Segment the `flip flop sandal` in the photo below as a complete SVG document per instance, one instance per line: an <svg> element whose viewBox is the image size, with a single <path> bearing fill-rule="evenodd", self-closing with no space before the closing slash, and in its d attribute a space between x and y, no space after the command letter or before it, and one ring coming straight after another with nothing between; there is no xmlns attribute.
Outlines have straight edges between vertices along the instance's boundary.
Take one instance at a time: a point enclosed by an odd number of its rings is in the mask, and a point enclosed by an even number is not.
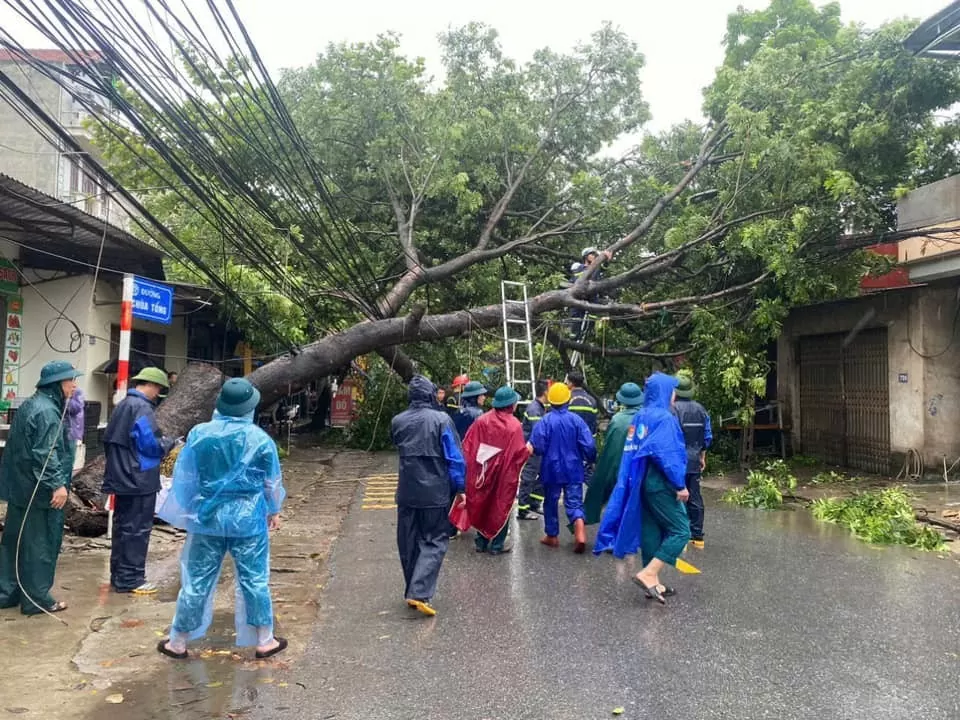
<svg viewBox="0 0 960 720"><path fill-rule="evenodd" d="M48 613L58 613L67 610L68 608L67 604L61 601L57 601L51 606L46 609Z"/></svg>
<svg viewBox="0 0 960 720"><path fill-rule="evenodd" d="M661 604L666 604L664 597L656 586L648 586L635 576L632 579L634 583L643 589L648 599L656 599Z"/></svg>
<svg viewBox="0 0 960 720"><path fill-rule="evenodd" d="M285 650L288 646L288 642L286 638L277 637L275 638L278 642L278 646L266 652L262 653L258 651L255 654L256 659L266 659L274 656Z"/></svg>
<svg viewBox="0 0 960 720"><path fill-rule="evenodd" d="M176 660L181 660L188 659L189 656L187 652L178 653L166 647L168 639L164 639L159 642L157 646L157 651L161 654Z"/></svg>
<svg viewBox="0 0 960 720"><path fill-rule="evenodd" d="M674 596L678 593L674 588L664 585L664 589L661 593L665 598ZM647 599L651 599L654 597L648 594Z"/></svg>

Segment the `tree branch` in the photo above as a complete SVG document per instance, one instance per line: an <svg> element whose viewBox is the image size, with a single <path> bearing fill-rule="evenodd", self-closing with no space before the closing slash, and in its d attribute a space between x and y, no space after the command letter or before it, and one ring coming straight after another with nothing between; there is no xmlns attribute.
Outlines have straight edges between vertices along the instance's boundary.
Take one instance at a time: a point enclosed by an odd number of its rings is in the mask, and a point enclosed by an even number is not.
<svg viewBox="0 0 960 720"><path fill-rule="evenodd" d="M586 302L572 297L566 300L565 305L569 307L575 307L599 315L609 315L613 314L628 315L633 318L638 319L650 316L663 309L685 305L704 303L748 290L758 285L771 275L773 271L769 270L749 282L712 293L682 297L658 302L635 304L617 303L603 304Z"/></svg>
<svg viewBox="0 0 960 720"><path fill-rule="evenodd" d="M612 256L634 243L638 239L646 234L666 208L679 196L704 168L714 153L731 134L725 121L719 123L710 135L704 140L697 158L685 175L669 192L659 198L642 222L631 232L605 249L584 271L574 287L576 292L580 294L607 258Z"/></svg>
<svg viewBox="0 0 960 720"><path fill-rule="evenodd" d="M750 221L782 212L783 208L779 207L755 212L736 218L706 232L674 249L647 259L639 263L632 268L620 274L591 283L584 294L589 295L606 292L620 287L638 277L653 274L662 270L678 258L697 246L721 238L734 228Z"/></svg>
<svg viewBox="0 0 960 720"><path fill-rule="evenodd" d="M671 358L689 353L694 348L686 348L682 350L663 353L650 352L637 348L605 348L589 343L578 342L567 339L555 331L547 330L547 338L559 351L574 350L590 356L621 357Z"/></svg>

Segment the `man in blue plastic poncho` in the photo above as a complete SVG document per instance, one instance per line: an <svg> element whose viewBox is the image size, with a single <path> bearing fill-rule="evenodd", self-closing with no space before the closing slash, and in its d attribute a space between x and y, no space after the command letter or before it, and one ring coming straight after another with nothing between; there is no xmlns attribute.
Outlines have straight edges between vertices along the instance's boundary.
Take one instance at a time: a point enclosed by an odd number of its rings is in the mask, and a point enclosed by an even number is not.
<svg viewBox="0 0 960 720"><path fill-rule="evenodd" d="M181 557L182 578L170 638L157 644L159 653L177 659L187 658L186 642L204 636L212 621L213 598L225 554L229 552L234 560L237 584L235 614L237 646L256 646L257 659L269 658L287 648L287 640L274 636L272 603L269 588L269 531L279 528L279 514L285 494L276 444L252 420L261 395L247 380L239 378L228 380L221 389L212 421L193 428L175 464L172 488L159 514L166 521L189 532Z"/></svg>
<svg viewBox="0 0 960 720"><path fill-rule="evenodd" d="M391 439L399 454L399 476L396 494L397 514L397 544L405 582L405 598L408 606L427 616L437 615L431 604L442 563L448 548L450 532L449 512L452 496L464 492L466 466L453 422L447 414L434 408L435 386L425 377L416 374L411 380L408 388L409 408L392 418Z"/></svg>
<svg viewBox="0 0 960 720"><path fill-rule="evenodd" d="M641 550L644 567L633 580L642 587L647 596L665 604L665 597L675 594L674 590L660 583L659 572L665 565L674 565L690 539L690 527L684 504L690 498L685 483L687 460L685 441L678 420L669 410L675 399L676 378L660 373L653 373L645 383L643 406L628 429L617 483L603 514L594 547L595 555L610 550L618 559Z"/></svg>

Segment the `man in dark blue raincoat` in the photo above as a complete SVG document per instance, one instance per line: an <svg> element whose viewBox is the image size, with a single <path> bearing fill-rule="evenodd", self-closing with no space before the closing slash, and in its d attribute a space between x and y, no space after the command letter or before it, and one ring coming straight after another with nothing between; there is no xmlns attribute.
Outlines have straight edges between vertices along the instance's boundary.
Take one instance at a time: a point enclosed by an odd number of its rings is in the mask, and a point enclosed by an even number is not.
<svg viewBox="0 0 960 720"><path fill-rule="evenodd" d="M685 438L687 453L687 466L686 483L690 496L687 506L690 523L693 548L704 549L704 505L701 489L701 476L706 464L706 453L712 442L712 428L709 414L701 404L693 399L695 389L692 379L687 375L678 375L677 399L673 410L679 421Z"/></svg>
<svg viewBox="0 0 960 720"><path fill-rule="evenodd" d="M675 565L690 539L690 527L684 504L690 498L685 483L687 459L684 437L677 418L671 411L677 385L676 378L655 372L645 383L643 408L637 414L627 433L617 484L603 514L594 548L595 555L609 550L618 558L641 551L644 567L633 580L644 589L647 596L664 603L665 597L674 594L673 590L660 583L659 572L666 565Z"/></svg>
<svg viewBox="0 0 960 720"><path fill-rule="evenodd" d="M518 509L517 518L521 520L537 520L542 509L542 503L544 499L543 490L540 480L541 462L541 457L537 455L531 455L521 471L521 479L518 497ZM535 384L535 397L528 405L523 415L522 426L525 441L529 442L534 428L545 416L549 408L547 397L549 383L544 380L537 380Z"/></svg>
<svg viewBox="0 0 960 720"><path fill-rule="evenodd" d="M405 596L408 606L428 616L437 614L431 604L442 563L448 547L450 496L464 492L466 467L454 425L446 413L435 408L436 390L432 382L418 374L411 379L408 390L409 408L394 417L391 426L391 438L399 453L399 476L396 496L397 512L397 543L405 581Z"/></svg>
<svg viewBox="0 0 960 720"><path fill-rule="evenodd" d="M163 437L155 418L158 397L170 386L166 373L158 368L144 368L132 380L135 386L114 409L104 435L106 466L102 493L115 495L115 511L112 531L111 568L111 584L117 593L150 594L157 592L156 586L147 582L145 569L158 492L161 488L160 463L174 445L176 440Z"/></svg>

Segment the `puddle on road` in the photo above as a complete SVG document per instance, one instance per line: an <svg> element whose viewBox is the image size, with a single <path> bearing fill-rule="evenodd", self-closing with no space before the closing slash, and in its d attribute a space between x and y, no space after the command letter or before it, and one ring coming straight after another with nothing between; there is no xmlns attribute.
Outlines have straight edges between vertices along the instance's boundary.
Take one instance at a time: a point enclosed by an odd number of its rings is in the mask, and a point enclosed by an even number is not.
<svg viewBox="0 0 960 720"><path fill-rule="evenodd" d="M296 693L303 688L289 681L290 664L280 656L266 661L254 661L252 649L237 650L232 644L233 610L215 612L213 628L231 628L212 637L201 647L191 648L194 657L186 661L174 661L156 656L156 662L151 664L149 678L109 689L109 693L123 693L123 703L112 712L116 717L152 720L183 718L223 718L242 717L268 701L272 707L288 707L296 701ZM102 717L102 707L89 717ZM287 631L303 629L290 626Z"/></svg>
<svg viewBox="0 0 960 720"><path fill-rule="evenodd" d="M227 559L216 597L215 619L207 639L191 646L190 661L172 661L157 654L156 643L169 632L179 585L179 555L182 538L163 533L153 538L147 579L160 582L160 594L141 598L115 594L109 590L109 542L104 539L69 539L60 562L55 593L72 605L63 616L70 624L68 628L48 618L23 618L13 610L0 614L0 674L18 680L0 687L0 714L10 707L26 718L102 718L107 710L114 719L242 717L269 695L271 707L288 707L302 688L286 678L290 665L303 652L318 614L318 597L327 574L326 561L344 517L356 495L359 478L369 475L377 457L346 453L339 455L322 448L303 448L283 463L288 494L281 531L272 538L272 587L278 634L290 639L290 650L268 661L255 661L253 648L238 650L232 644L234 639L232 562Z"/></svg>

